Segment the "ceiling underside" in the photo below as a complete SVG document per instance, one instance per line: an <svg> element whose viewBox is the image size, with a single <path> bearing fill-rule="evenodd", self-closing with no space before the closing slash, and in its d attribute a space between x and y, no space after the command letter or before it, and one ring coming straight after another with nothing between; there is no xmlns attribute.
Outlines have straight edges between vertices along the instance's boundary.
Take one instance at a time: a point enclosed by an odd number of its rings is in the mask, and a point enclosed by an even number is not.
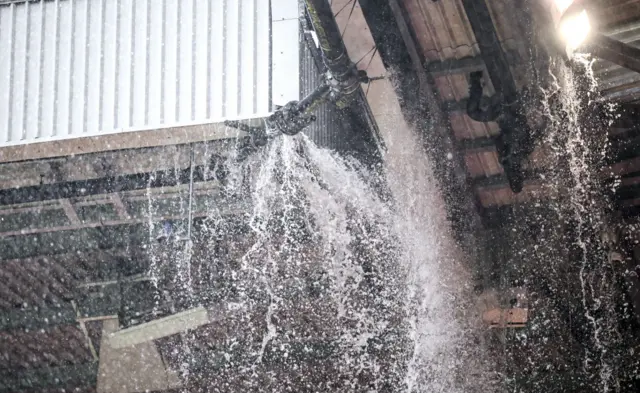
<svg viewBox="0 0 640 393"><path fill-rule="evenodd" d="M491 209L553 197L540 174L548 169L550 149L542 143L526 161L524 168L527 179L523 191L516 195L510 189L498 156L493 138L501 132L496 122L482 123L472 120L466 113L466 104L469 97L469 73L486 69L476 38L465 13L462 0L446 1L401 0L424 65L439 99L467 169L467 175L481 207ZM623 105L618 110L622 115L613 125L612 133L617 135L612 138L609 157L603 164L603 181L614 175L630 177L631 168L640 164L636 154L638 140L633 119L637 112L630 111L626 105L640 98L639 78L637 73L613 65L599 59L594 65L594 72L598 81L598 88L603 98ZM488 30L494 28L503 48L517 88L529 87L530 81L535 80L530 64L540 67L531 56L530 30L536 18L523 18L522 15L540 10L527 10L523 3L503 0L487 0L494 26L487 26ZM602 21L602 31L626 42L635 44L640 13L639 1L617 1L600 2L607 5L595 17ZM490 79L486 84L484 95L492 95L494 91ZM631 190L622 190L620 194L629 195ZM626 179L623 189L631 181ZM636 204L627 200L623 204Z"/></svg>
<svg viewBox="0 0 640 393"><path fill-rule="evenodd" d="M421 58L421 63L448 122L449 129L456 142L456 152L465 164L466 177L475 195L485 225L481 234L486 240L486 250L477 251L477 271L483 286L503 290L523 284L541 302L534 306L526 333L528 344L517 339L518 333L505 332L497 344L496 361L511 375L521 376L513 387L523 391L562 391L598 389L598 381L586 382L593 377L580 366L581 353L591 347L588 329L579 321L585 314L579 299L586 298L579 285L583 272L576 271L582 262L604 260L603 250L575 250L573 246L586 238L592 246L604 223L598 222L585 233L576 233L579 219L570 211L568 217L561 212L570 208L576 194L573 173L557 176L566 164L557 158L569 150L569 144L554 145L544 136L524 165L526 178L523 191L515 195L510 188L499 159L493 137L502 132L496 123L476 123L466 114L470 71L483 70L486 76L494 65L486 63L479 48L485 45L497 47L491 36L498 36L517 89L537 87L549 88L548 81L538 75L560 68L542 52L544 47L536 34L541 25L540 10L532 7L539 2L492 0L459 0L447 1L399 0ZM578 118L584 138L600 142L596 148L606 152L577 169L589 171L591 184L598 184L598 190L589 189L588 208L577 215L591 217L589 209L602 209L613 213L615 225L634 227L619 217L638 216L640 147L637 130L638 110L633 104L640 96L637 86L637 76L629 70L618 71L617 87L612 87L617 74L601 72L603 61L597 61L594 67L599 84L597 95L619 105L615 112L618 116L610 126L601 126L601 113L590 113ZM601 8L602 31L633 30L640 14L640 1L596 1ZM615 307L637 300L622 279L624 272L617 275L607 266L589 265L588 277L613 275L605 280L609 284L607 296ZM624 337L623 341L629 348L638 346L636 314L601 316L598 323L612 322ZM638 365L632 356L622 355L618 359L620 381L627 379L622 388L633 392ZM481 7L485 2L494 23L477 25L469 22L467 7ZM560 137L575 131L560 122L560 129L545 128L544 132L559 131ZM488 80L484 95L494 94L492 83ZM612 185L612 177L621 179L617 188ZM632 246L622 253L632 252Z"/></svg>
<svg viewBox="0 0 640 393"><path fill-rule="evenodd" d="M636 1L621 0L613 1L597 1L593 17L599 24L599 31L610 37L636 47L640 47L640 23L638 19L640 15L640 3ZM600 91L605 99L623 103L634 102L640 100L640 74L624 68L605 60L597 59L594 65L594 73L599 82Z"/></svg>

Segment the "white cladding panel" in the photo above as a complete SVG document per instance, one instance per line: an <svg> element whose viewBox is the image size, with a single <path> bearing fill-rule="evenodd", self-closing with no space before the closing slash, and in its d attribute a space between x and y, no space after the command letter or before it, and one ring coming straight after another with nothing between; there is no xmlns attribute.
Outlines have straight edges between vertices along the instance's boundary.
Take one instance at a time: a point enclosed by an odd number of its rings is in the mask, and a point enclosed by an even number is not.
<svg viewBox="0 0 640 393"><path fill-rule="evenodd" d="M275 101L297 99L297 96L284 97L277 86L272 93L271 17L268 0L49 0L16 3L0 7L0 146L118 132L267 116L271 110L272 95L279 94ZM277 70L298 84L299 67ZM273 7L292 6L297 14L297 2L276 0ZM298 61L297 39L296 46L288 51Z"/></svg>

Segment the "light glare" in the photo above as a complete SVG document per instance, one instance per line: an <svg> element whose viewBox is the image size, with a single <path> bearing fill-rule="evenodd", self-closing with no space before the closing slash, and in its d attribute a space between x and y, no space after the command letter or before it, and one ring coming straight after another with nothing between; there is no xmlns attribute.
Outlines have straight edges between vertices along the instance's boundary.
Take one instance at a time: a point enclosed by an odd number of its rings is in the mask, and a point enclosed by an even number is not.
<svg viewBox="0 0 640 393"><path fill-rule="evenodd" d="M571 6L574 1L575 0L554 0L555 3L558 10L560 14L562 14Z"/></svg>
<svg viewBox="0 0 640 393"><path fill-rule="evenodd" d="M591 28L588 15L585 9L573 15L567 15L567 17L561 21L559 28L560 36L565 43L568 49L572 52L578 48L585 40L588 36Z"/></svg>

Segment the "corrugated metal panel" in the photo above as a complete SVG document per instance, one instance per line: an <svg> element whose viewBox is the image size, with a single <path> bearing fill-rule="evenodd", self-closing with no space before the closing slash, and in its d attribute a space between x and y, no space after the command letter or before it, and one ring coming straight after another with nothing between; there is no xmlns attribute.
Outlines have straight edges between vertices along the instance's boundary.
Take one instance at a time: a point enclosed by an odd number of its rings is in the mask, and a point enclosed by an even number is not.
<svg viewBox="0 0 640 393"><path fill-rule="evenodd" d="M270 110L271 20L268 0L50 0L0 6L0 80L4 90L0 94L0 146L116 132L219 121L229 118L248 118L268 115ZM295 76L295 70L288 70L290 77Z"/></svg>
<svg viewBox="0 0 640 393"><path fill-rule="evenodd" d="M487 207L502 206L525 202L533 200L537 200L548 197L549 193L548 189L536 183L526 183L520 193L516 194L507 186L496 188L478 188L477 190L478 198L482 206Z"/></svg>
<svg viewBox="0 0 640 393"><path fill-rule="evenodd" d="M325 148L336 149L343 147L344 131L336 108L331 104L324 103L314 113L317 120L303 131L317 144ZM301 79L300 90L303 97L311 93L321 83L321 63L317 60L308 45L302 43L301 48L301 60L300 65Z"/></svg>
<svg viewBox="0 0 640 393"><path fill-rule="evenodd" d="M634 0L596 0L592 2L593 7L590 8L590 18L597 22L601 29L608 29L630 21L636 21L640 14L640 1Z"/></svg>
<svg viewBox="0 0 640 393"><path fill-rule="evenodd" d="M590 10L590 18L598 24L599 29L603 34L636 47L640 47L640 24L637 20L640 16L640 0L598 0ZM640 99L640 75L634 72L604 60L597 60L594 65L594 73L598 81L598 87L605 98L617 102L632 102Z"/></svg>
<svg viewBox="0 0 640 393"><path fill-rule="evenodd" d="M300 47L299 34L300 26L299 15L298 0L271 0L272 8L272 86L272 100L274 106L283 106L292 100L299 100L300 89L298 76L300 60L299 45ZM267 2L266 0L258 0L260 1Z"/></svg>

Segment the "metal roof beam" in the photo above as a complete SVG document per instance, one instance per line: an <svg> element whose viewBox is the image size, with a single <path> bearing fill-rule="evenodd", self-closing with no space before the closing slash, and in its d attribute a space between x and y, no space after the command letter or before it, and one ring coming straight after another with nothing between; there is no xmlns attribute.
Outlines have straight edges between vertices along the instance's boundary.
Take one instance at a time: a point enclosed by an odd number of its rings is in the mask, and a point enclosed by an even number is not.
<svg viewBox="0 0 640 393"><path fill-rule="evenodd" d="M132 311L137 306L141 309L151 304L155 300L152 292L140 290L145 287L138 284L134 290L130 290L131 283L116 281L99 287L87 288L78 286L74 288L73 299L56 307L52 306L48 307L31 307L16 309L0 312L0 331L48 329L58 325L74 325L80 320L89 320L97 318L118 315L123 299L122 293L126 294L126 303L133 306Z"/></svg>
<svg viewBox="0 0 640 393"><path fill-rule="evenodd" d="M496 146L494 140L491 138L474 138L472 139L463 139L459 142L461 147L465 153L476 153L485 152L496 151Z"/></svg>
<svg viewBox="0 0 640 393"><path fill-rule="evenodd" d="M457 100L445 101L442 106L444 111L449 112L453 111L458 112L467 112L467 106L468 98L462 98L464 99ZM481 106L488 105L489 97L483 96L481 100Z"/></svg>
<svg viewBox="0 0 640 393"><path fill-rule="evenodd" d="M619 207L618 209L622 214L625 218L637 217L640 216L640 206L636 205L631 205L633 206L629 206Z"/></svg>
<svg viewBox="0 0 640 393"><path fill-rule="evenodd" d="M484 69L485 65L483 59L477 55L472 57L466 57L459 59L448 59L441 61L436 61L428 62L425 66L426 71L432 74L432 76L436 77L453 74L454 73L468 73Z"/></svg>
<svg viewBox="0 0 640 393"><path fill-rule="evenodd" d="M191 171L188 167L178 170L170 169L166 170L115 176L93 179L46 184L0 190L0 205L8 205L80 197L86 197L91 195L108 194L119 192L161 187L168 187L189 184ZM207 165L194 166L193 177L194 182L203 182L207 180Z"/></svg>
<svg viewBox="0 0 640 393"><path fill-rule="evenodd" d="M491 189L510 188L509 182L507 176L503 173L495 175L473 179L473 184L475 188ZM538 178L539 171L533 170L524 170L523 174L524 181L536 179Z"/></svg>
<svg viewBox="0 0 640 393"><path fill-rule="evenodd" d="M122 199L121 195L119 193L115 193L110 195L110 199L115 209L119 219L123 220L127 220L131 218L131 214L128 212L127 208Z"/></svg>
<svg viewBox="0 0 640 393"><path fill-rule="evenodd" d="M156 304L157 298L154 286L148 284L151 278L126 281L117 279L109 282L99 283L90 287L76 286L74 290L74 299L57 307L31 307L0 312L0 331L18 331L48 329L60 325L74 325L78 323L107 318L119 318L121 323L126 326L151 316L155 318L167 313L166 304ZM197 294L197 298L204 298L203 294Z"/></svg>
<svg viewBox="0 0 640 393"><path fill-rule="evenodd" d="M219 140L202 143L131 149L83 154L70 155L63 158L46 158L15 162L2 162L5 157L4 150L0 149L0 189L21 188L49 184L111 177L117 175L133 175L155 171L182 170L189 168L191 160L191 151L194 151L194 161L199 165L219 166L234 165L235 161L231 158L236 145L234 141L223 141ZM48 150L56 150L56 145L48 145ZM211 170L211 181L216 179ZM20 172L20 176L14 175Z"/></svg>
<svg viewBox="0 0 640 393"><path fill-rule="evenodd" d="M500 43L499 37L492 19L486 0L462 0L462 3L473 31L490 78L496 92L501 93L506 97L515 97L517 93L517 89L509 65L509 61Z"/></svg>
<svg viewBox="0 0 640 393"><path fill-rule="evenodd" d="M614 197L617 201L622 201L629 200L640 199L640 184L630 184L632 185L622 186L615 190Z"/></svg>
<svg viewBox="0 0 640 393"><path fill-rule="evenodd" d="M95 283L88 285L79 285L74 288L73 300L56 307L31 307L0 312L0 331L48 329L58 325L73 325L79 322L105 318L120 317L122 324L127 325L134 319L142 318L143 314L155 309L159 313L167 312L156 304L155 287L147 285L150 277L141 276L137 279L127 280L127 278ZM200 299L205 296L195 295ZM126 314L121 312L126 308Z"/></svg>
<svg viewBox="0 0 640 393"><path fill-rule="evenodd" d="M35 2L39 0L0 0L0 5L4 5L17 4L29 2Z"/></svg>
<svg viewBox="0 0 640 393"><path fill-rule="evenodd" d="M63 199L59 201L64 211L72 225L80 225L81 221L74 207L69 199Z"/></svg>
<svg viewBox="0 0 640 393"><path fill-rule="evenodd" d="M97 250L124 249L133 245L149 244L150 238L148 229L149 219L142 221L134 221L106 226L96 226L60 231L32 233L33 234L0 237L0 254L3 258L0 262L0 266L4 260L23 259L45 255L50 255ZM242 207L222 213L226 220L234 220L233 225L238 226L240 232L244 230L242 214L247 210ZM194 215L193 229L198 230L208 218L207 214ZM152 221L159 222L166 217L157 217Z"/></svg>
<svg viewBox="0 0 640 393"><path fill-rule="evenodd" d="M131 244L141 244L149 240L149 235L146 229L147 225L142 223L131 224L125 224L106 227L97 227L45 233L39 233L21 236L12 236L0 238L0 253L4 260L21 259L43 255L51 255L71 252L104 249L125 248Z"/></svg>
<svg viewBox="0 0 640 393"><path fill-rule="evenodd" d="M448 59L440 61L432 61L425 64L424 69L434 77L444 76L454 74L467 74L475 71L484 70L485 66L484 59L480 56L469 56L459 59ZM518 63L520 58L519 54L517 52L510 50L505 50L505 58L512 64Z"/></svg>
<svg viewBox="0 0 640 393"><path fill-rule="evenodd" d="M150 242L148 230L141 226L137 231L115 230L114 233L122 232L124 240L134 240L128 246L117 242L109 243L116 246L110 249L91 249L80 253L72 249L56 255L35 247L42 253L29 258L11 261L13 266L40 264L42 255L46 255L50 264L59 266L50 281L45 281L37 287L21 288L3 288L3 297L18 307L0 310L0 330L25 329L43 329L62 324L74 324L78 318L92 318L119 314L123 303L128 307L127 316L138 311L142 313L154 309L155 303L155 287L149 285L150 257L144 252L135 251L140 249L137 242ZM37 294L44 290L42 286L57 285L66 294L57 304L37 307L30 299L22 299L32 289ZM236 245L247 240L243 221L240 219L236 222L230 222L225 229L225 238L220 240L224 243L233 241ZM203 299L211 299L219 297L222 292L211 294L208 286L202 285L196 291L197 297ZM59 243L66 237L63 232L61 239L56 238L43 241L45 244L50 242ZM78 244L88 243L81 234L75 233ZM219 258L226 258L223 244L220 252ZM11 272L0 263L0 271ZM120 315L122 322L126 323L126 315ZM108 233L107 238L115 235Z"/></svg>
<svg viewBox="0 0 640 393"><path fill-rule="evenodd" d="M4 232L0 232L0 239L4 238L56 232L61 232L86 228L102 228L114 226L129 225L149 223L150 217L139 216L137 217L129 217L125 219L103 219L105 220L96 219L79 222L74 222L68 225L67 224L46 226L46 222L38 221L39 226L33 225L11 231ZM156 216L151 221L156 222L161 220L168 221L177 221L186 220L188 216L188 212L181 213L169 212L165 210L156 212ZM245 205L229 202L221 198L217 202L228 209L227 213L237 214L245 212ZM192 212L192 217L196 217L201 218L209 216L211 212L204 210Z"/></svg>
<svg viewBox="0 0 640 393"><path fill-rule="evenodd" d="M595 34L589 41L588 45L594 55L619 65L625 68L636 72L640 72L640 49L609 37L602 34Z"/></svg>
<svg viewBox="0 0 640 393"><path fill-rule="evenodd" d="M50 232L102 227L126 224L149 223L149 196L158 207L154 208L153 221L162 220L180 221L187 218L188 212L179 209L182 200L189 191L187 184L176 187L165 187L158 189L137 190L119 194L101 194L76 200L71 204L63 201L41 202L19 205L14 205L0 209L0 238ZM248 200L241 198L230 199L225 196L217 182L195 183L193 194L195 203L191 216L200 217L210 215L209 206L219 206L221 214L243 214L250 205Z"/></svg>
<svg viewBox="0 0 640 393"><path fill-rule="evenodd" d="M616 139L612 141L607 155L604 160L606 164L614 164L640 156L640 136L634 136L636 137L624 139ZM459 141L461 148L467 153L476 153L481 152L496 151L496 146L493 138L488 137L486 138L482 138L464 139Z"/></svg>
<svg viewBox="0 0 640 393"><path fill-rule="evenodd" d="M609 149L609 153L605 159L606 164L612 164L620 162L634 158L640 156L640 136L635 136L635 137L616 140L611 141L611 145Z"/></svg>

